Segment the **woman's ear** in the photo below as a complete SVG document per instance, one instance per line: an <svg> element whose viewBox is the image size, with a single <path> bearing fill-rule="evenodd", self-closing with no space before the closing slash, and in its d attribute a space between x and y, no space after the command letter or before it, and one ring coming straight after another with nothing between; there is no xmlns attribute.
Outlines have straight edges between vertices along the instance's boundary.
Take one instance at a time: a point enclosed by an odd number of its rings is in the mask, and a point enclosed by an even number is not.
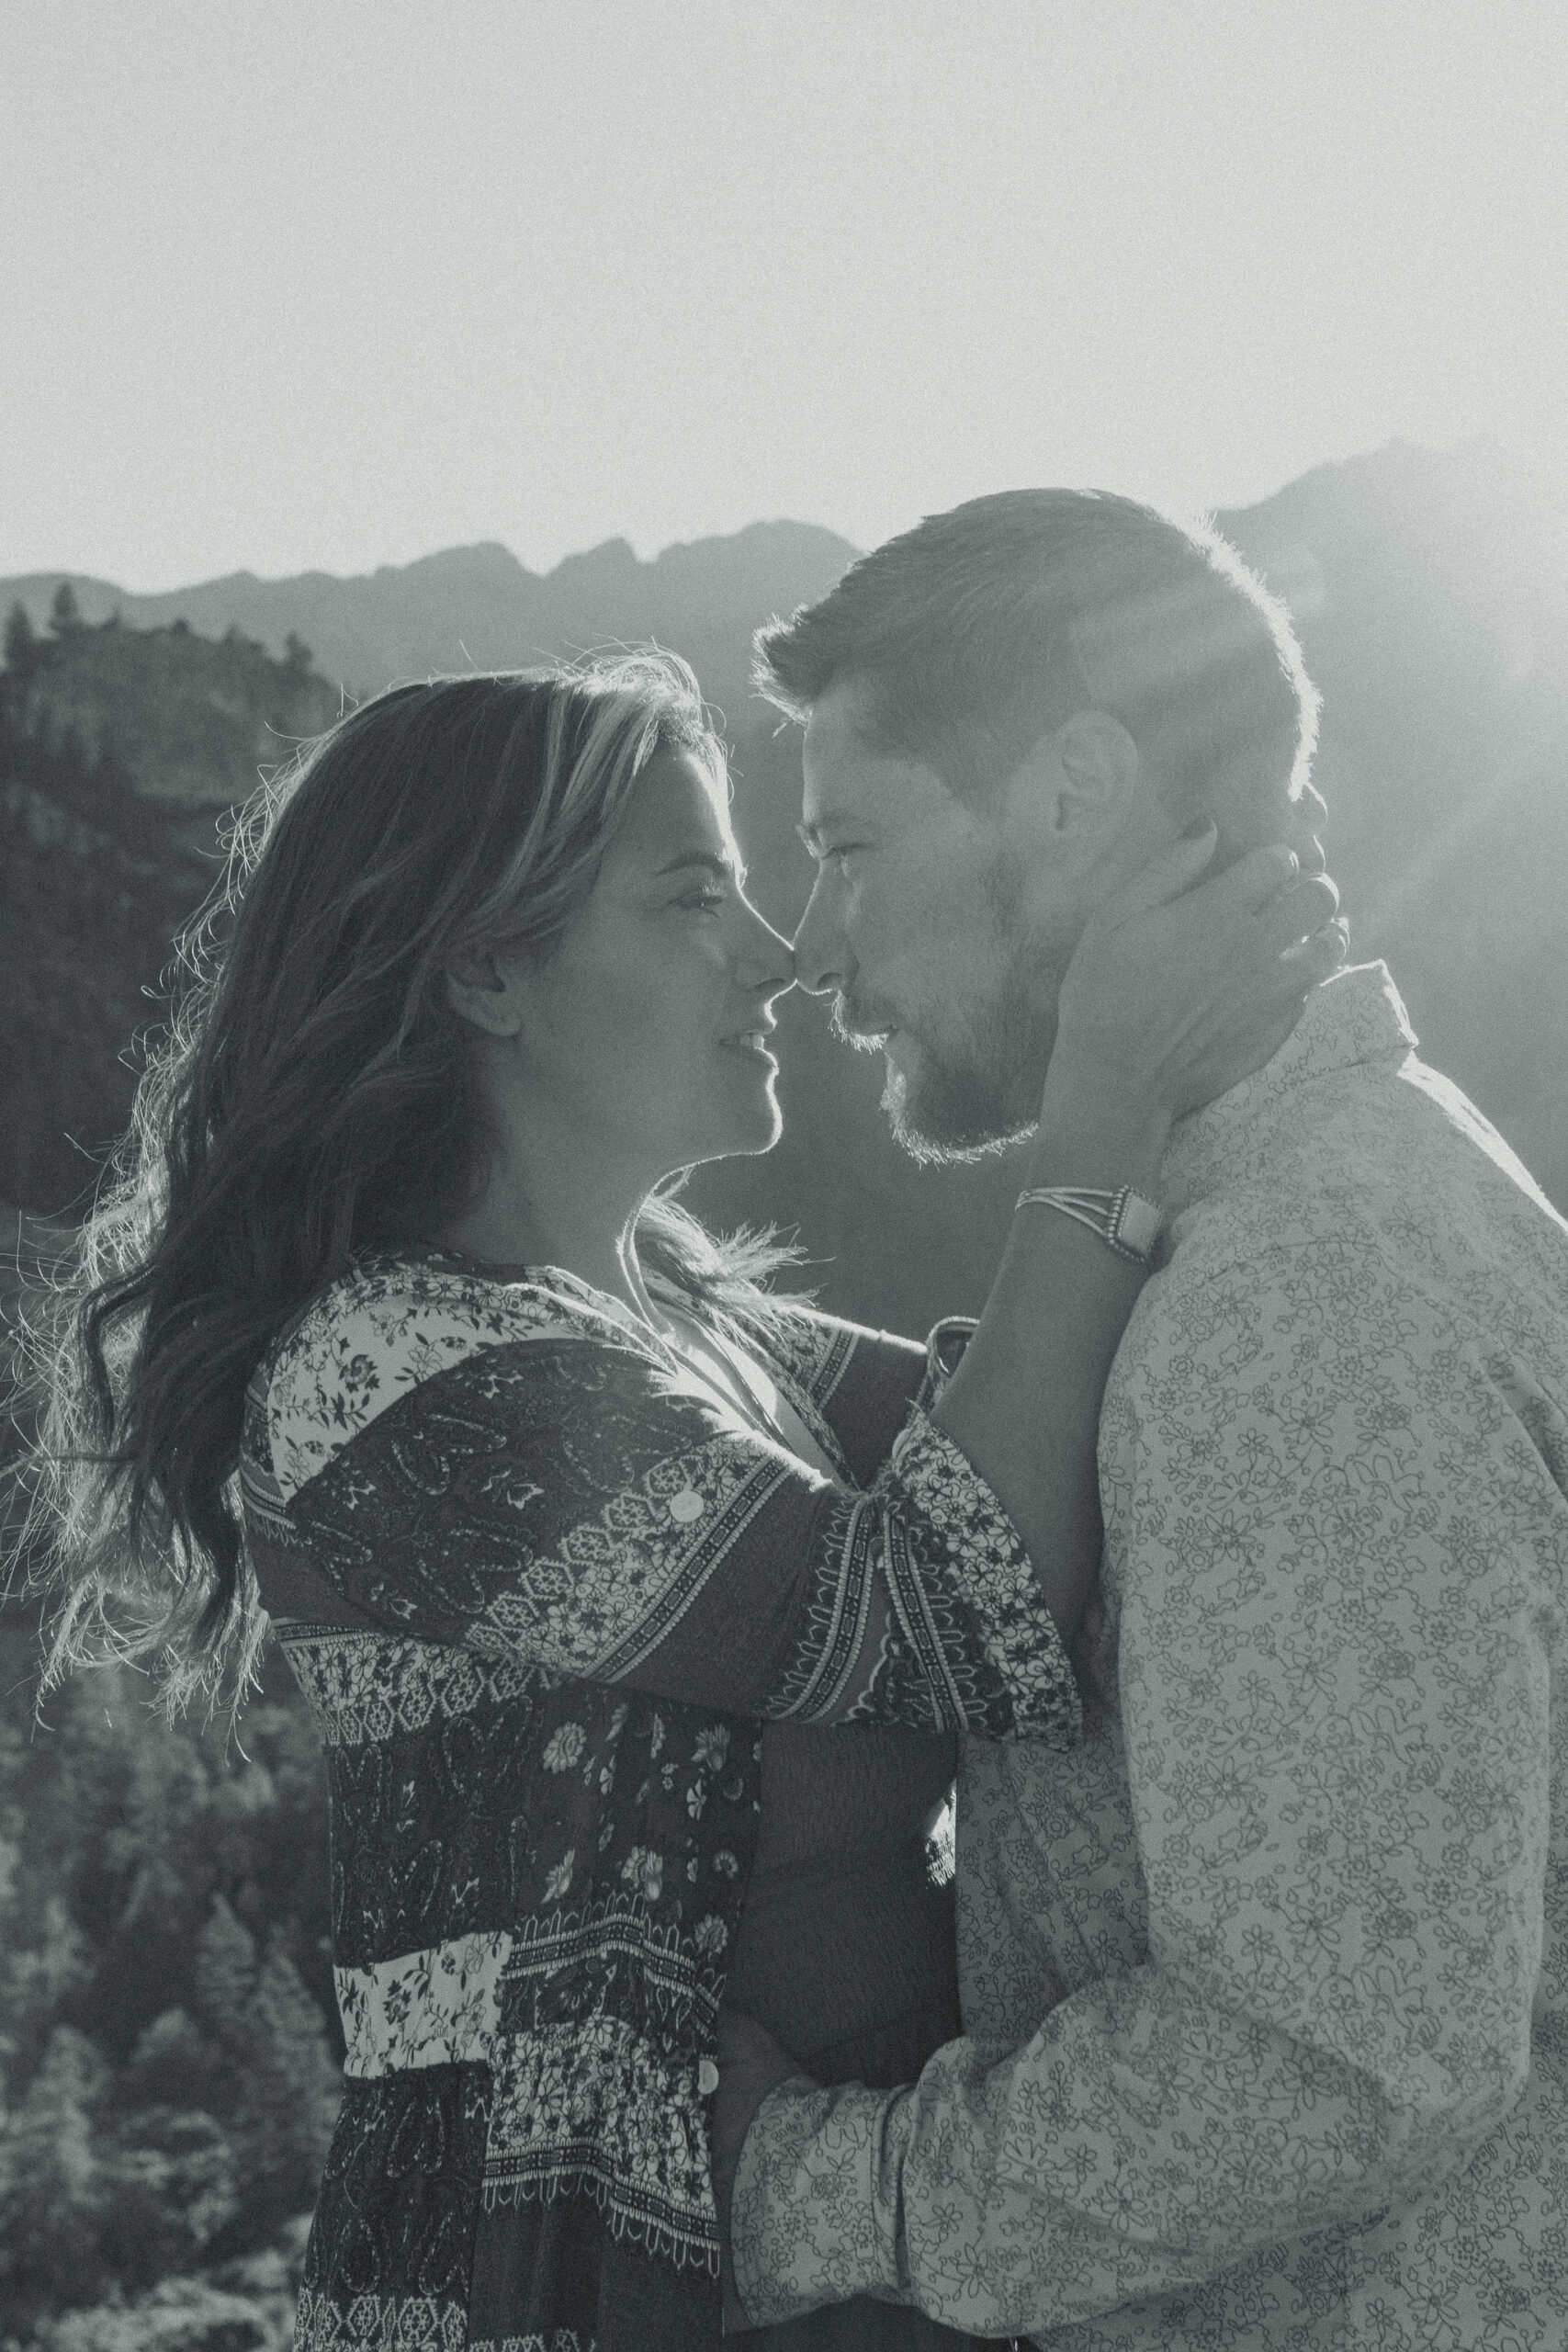
<svg viewBox="0 0 1568 2352"><path fill-rule="evenodd" d="M521 961L503 957L495 947L462 950L452 957L443 976L448 1003L462 1019L489 1035L500 1037L516 1036L524 1023L524 971Z"/></svg>

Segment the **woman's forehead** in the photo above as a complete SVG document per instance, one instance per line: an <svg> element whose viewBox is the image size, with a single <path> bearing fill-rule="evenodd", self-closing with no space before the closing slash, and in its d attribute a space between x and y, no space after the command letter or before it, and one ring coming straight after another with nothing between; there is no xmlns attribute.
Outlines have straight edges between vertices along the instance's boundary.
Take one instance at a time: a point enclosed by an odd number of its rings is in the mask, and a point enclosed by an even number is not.
<svg viewBox="0 0 1568 2352"><path fill-rule="evenodd" d="M673 750L658 752L636 780L610 854L617 862L656 872L682 849L704 850L727 858L734 858L735 846L723 785L715 779L694 752Z"/></svg>

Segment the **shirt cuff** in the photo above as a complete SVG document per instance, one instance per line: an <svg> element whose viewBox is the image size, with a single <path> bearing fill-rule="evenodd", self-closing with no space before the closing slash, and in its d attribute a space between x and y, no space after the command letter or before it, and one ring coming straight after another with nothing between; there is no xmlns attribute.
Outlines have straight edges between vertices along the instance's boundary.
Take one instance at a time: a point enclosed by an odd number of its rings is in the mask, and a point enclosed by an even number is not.
<svg viewBox="0 0 1568 2352"><path fill-rule="evenodd" d="M919 1566L924 1583L942 1582L948 1600L966 1611L977 1628L985 1652L1011 1708L1008 1732L1065 1748L1082 1738L1082 1705L1073 1669L1017 1530L994 1492L955 1442L917 1407L896 1443L890 1467L912 1517L931 1532ZM971 1733L992 1736L972 1720Z"/></svg>
<svg viewBox="0 0 1568 2352"><path fill-rule="evenodd" d="M757 2111L744 2143L733 2191L730 2220L731 2256L737 2290L752 2326L771 2325L865 2292L899 2301L896 2248L886 2246L878 2212L878 2188L889 2122L908 2094L870 2091L859 2085L825 2089L794 2077L770 2093Z"/></svg>

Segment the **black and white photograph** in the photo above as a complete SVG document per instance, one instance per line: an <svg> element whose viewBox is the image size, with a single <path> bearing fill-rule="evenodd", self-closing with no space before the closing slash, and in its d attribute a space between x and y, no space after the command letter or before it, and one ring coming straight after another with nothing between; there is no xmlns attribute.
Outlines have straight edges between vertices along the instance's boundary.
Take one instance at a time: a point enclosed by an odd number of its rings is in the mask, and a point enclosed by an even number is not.
<svg viewBox="0 0 1568 2352"><path fill-rule="evenodd" d="M0 0L0 2352L1568 2352L1568 11L1538 0Z"/></svg>

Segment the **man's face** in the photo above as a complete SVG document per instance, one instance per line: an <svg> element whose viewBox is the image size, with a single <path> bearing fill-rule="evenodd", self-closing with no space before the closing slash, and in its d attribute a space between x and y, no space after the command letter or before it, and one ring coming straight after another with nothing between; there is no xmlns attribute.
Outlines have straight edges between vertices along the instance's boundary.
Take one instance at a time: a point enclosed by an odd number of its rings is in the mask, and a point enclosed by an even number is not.
<svg viewBox="0 0 1568 2352"><path fill-rule="evenodd" d="M1021 914L1021 873L998 821L954 797L931 768L874 748L857 724L863 689L852 679L834 684L813 708L805 734L802 835L818 863L817 880L795 942L796 978L803 989L836 992L835 1023L850 1043L886 1054L888 1085L883 1099L897 1138L919 1158L962 1158L1010 1138L1035 1120L1055 1033L1055 1000L1071 943L1051 943L1052 924L1032 918L1026 936Z"/></svg>

